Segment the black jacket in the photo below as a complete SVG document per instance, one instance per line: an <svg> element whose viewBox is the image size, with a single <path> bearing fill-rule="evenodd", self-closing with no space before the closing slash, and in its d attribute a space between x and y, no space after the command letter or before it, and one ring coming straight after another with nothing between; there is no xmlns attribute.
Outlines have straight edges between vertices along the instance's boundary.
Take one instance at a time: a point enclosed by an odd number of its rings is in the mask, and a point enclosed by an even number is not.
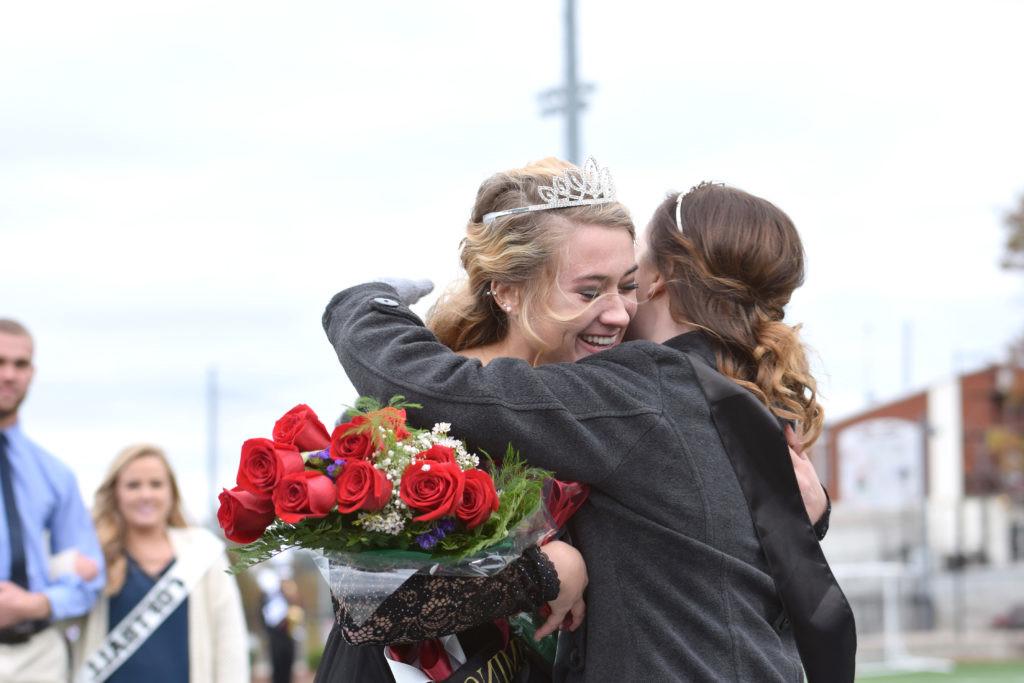
<svg viewBox="0 0 1024 683"><path fill-rule="evenodd" d="M532 367L520 360L498 359L485 366L451 352L436 339L386 285L371 283L336 294L324 314L323 325L352 383L361 394L385 398L398 393L425 406L413 415L420 423L451 422L452 432L484 451L501 454L510 441L529 462L593 486L590 499L571 521L574 541L587 560L590 582L587 618L562 656L565 681L677 680L694 681L801 681L801 657L811 683L852 681L856 644L852 612L828 567L806 514L778 422L751 394L716 372L709 342L701 333L691 333L662 344L631 342L574 363Z"/></svg>

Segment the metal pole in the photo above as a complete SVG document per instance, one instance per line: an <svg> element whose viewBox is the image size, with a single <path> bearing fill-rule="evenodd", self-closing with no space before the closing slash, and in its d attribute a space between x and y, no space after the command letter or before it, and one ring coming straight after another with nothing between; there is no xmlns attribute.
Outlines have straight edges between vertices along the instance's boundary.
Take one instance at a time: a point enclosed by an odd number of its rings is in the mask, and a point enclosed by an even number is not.
<svg viewBox="0 0 1024 683"><path fill-rule="evenodd" d="M566 149L569 161L574 164L580 164L579 149L579 90L577 74L576 41L575 0L566 0L565 11L565 39L566 51L565 64L566 68L565 81Z"/></svg>
<svg viewBox="0 0 1024 683"><path fill-rule="evenodd" d="M580 125L580 116L586 105L586 98L593 90L593 84L580 82L577 71L576 0L566 0L564 7L564 83L559 87L549 89L540 93L539 98L542 116L557 114L564 117L565 146L564 154L569 162L578 165L581 160Z"/></svg>
<svg viewBox="0 0 1024 683"><path fill-rule="evenodd" d="M963 634L965 629L966 605L964 586L964 573L966 569L966 564L964 542L964 500L961 496L956 502L955 509L956 518L955 523L955 565L952 576L954 604L953 608L954 620L954 632L958 635Z"/></svg>
<svg viewBox="0 0 1024 683"><path fill-rule="evenodd" d="M864 398L866 406L872 406L874 403L874 394L872 382L872 337L873 329L870 322L865 322L863 327L864 349L864 358L863 356L864 368L863 372L864 380Z"/></svg>
<svg viewBox="0 0 1024 683"><path fill-rule="evenodd" d="M910 320L904 320L902 330L902 385L902 391L909 392L912 382L912 324Z"/></svg>
<svg viewBox="0 0 1024 683"><path fill-rule="evenodd" d="M212 510L211 520L216 518L218 492L217 491L217 433L218 411L218 392L217 371L214 366L208 369L207 380L207 466L208 486L208 494L207 501Z"/></svg>
<svg viewBox="0 0 1024 683"><path fill-rule="evenodd" d="M921 443L921 450L920 455L921 463L920 474L922 478L920 504L920 555L919 559L921 572L920 581L919 608L920 621L927 630L935 627L935 621L934 602L932 592L932 562L929 533L929 503L930 489L928 481L929 466L928 459L931 428L925 415L920 419Z"/></svg>

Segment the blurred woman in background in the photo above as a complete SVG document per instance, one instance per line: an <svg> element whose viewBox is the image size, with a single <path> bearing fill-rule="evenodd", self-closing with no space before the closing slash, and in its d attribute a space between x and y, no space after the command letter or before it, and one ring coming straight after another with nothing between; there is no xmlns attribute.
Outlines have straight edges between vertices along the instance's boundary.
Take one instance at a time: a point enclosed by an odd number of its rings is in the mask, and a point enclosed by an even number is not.
<svg viewBox="0 0 1024 683"><path fill-rule="evenodd" d="M181 510L179 487L164 452L156 446L142 444L127 447L116 456L94 498L93 517L108 569L104 594L90 614L76 648L76 682L105 681L112 683L185 683L250 683L246 624L236 580L226 573L228 566L222 542L203 528L189 526Z"/></svg>

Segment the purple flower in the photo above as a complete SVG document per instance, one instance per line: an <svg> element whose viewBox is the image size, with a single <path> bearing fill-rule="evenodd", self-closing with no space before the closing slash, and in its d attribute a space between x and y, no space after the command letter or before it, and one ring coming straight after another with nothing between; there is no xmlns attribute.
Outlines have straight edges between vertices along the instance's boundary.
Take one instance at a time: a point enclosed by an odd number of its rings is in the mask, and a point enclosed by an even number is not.
<svg viewBox="0 0 1024 683"><path fill-rule="evenodd" d="M338 472L344 467L345 463L345 459L337 459L332 462L332 464L328 465L326 469L326 475L332 478L336 478Z"/></svg>
<svg viewBox="0 0 1024 683"><path fill-rule="evenodd" d="M442 539L455 528L455 520L448 518L443 518L438 521L434 528L416 537L417 544L424 550L430 550Z"/></svg>
<svg viewBox="0 0 1024 683"><path fill-rule="evenodd" d="M439 539L434 536L432 532L426 532L418 536L415 539L418 545L424 550L430 550L435 546Z"/></svg>

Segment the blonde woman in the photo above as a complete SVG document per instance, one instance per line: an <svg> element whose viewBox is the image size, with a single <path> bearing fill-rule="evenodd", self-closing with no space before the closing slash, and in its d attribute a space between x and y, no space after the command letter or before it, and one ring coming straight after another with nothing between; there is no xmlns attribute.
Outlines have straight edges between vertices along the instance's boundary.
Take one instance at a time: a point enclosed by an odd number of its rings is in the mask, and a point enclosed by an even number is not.
<svg viewBox="0 0 1024 683"><path fill-rule="evenodd" d="M116 456L96 494L92 513L108 571L104 594L88 617L76 651L76 682L147 683L249 683L249 670L246 627L236 580L225 572L228 566L222 543L205 529L189 526L181 510L180 491L164 451L155 446L142 444L127 447Z"/></svg>
<svg viewBox="0 0 1024 683"><path fill-rule="evenodd" d="M636 307L633 249L634 225L625 207L617 202L573 208L558 214L519 214L498 232L479 218L488 211L521 205L562 172L575 167L550 157L530 165L494 175L480 186L460 254L468 279L453 288L435 308L430 323L441 342L456 352L485 364L502 356L539 364L575 360L600 351L606 337L621 338ZM415 576L364 624L354 624L341 612L330 636L316 678L317 683L423 681L424 677L401 678L405 668L385 659L383 648L370 643L405 643L444 634L456 634L460 653L444 677L422 664L424 657L412 658L435 682L458 683L480 679L483 673L500 666L511 681L536 683L550 680L550 665L529 657L533 653L511 640L490 638L491 619L533 609L547 600L553 615L538 634L550 633L565 618L569 630L579 628L586 607L580 596L586 585L586 569L576 550L557 540L538 551L534 548L493 579L444 579ZM587 315L577 317L576 302L596 288L593 282L560 277L558 284L572 297L546 302L542 285L514 291L510 283L547 284L565 258L571 261L574 275L584 275L596 268L612 273L608 286L618 294L591 307Z"/></svg>

